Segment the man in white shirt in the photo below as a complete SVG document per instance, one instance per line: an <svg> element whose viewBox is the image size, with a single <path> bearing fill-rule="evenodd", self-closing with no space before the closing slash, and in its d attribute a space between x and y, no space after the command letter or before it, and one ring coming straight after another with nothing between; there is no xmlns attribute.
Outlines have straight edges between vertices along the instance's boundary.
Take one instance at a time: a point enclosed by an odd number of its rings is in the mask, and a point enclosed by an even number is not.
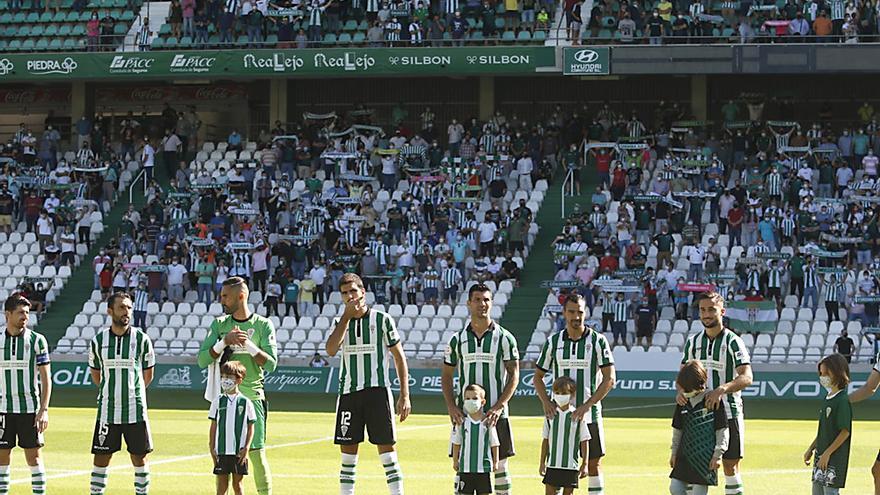
<svg viewBox="0 0 880 495"><path fill-rule="evenodd" d="M534 163L528 153L523 153L522 157L517 162L516 167L519 174L519 181L520 189L524 190L527 192L531 192L532 188L532 183L531 174L534 168Z"/></svg>
<svg viewBox="0 0 880 495"><path fill-rule="evenodd" d="M51 192L49 197L44 200L43 208L51 215L55 214L56 210L60 205L60 200L57 195L54 191Z"/></svg>
<svg viewBox="0 0 880 495"><path fill-rule="evenodd" d="M322 312L325 301L325 295L326 289L324 285L326 280L327 272L324 266L319 262L309 271L309 278L314 281L316 286L315 290L315 294L317 298L317 302Z"/></svg>
<svg viewBox="0 0 880 495"><path fill-rule="evenodd" d="M144 145L141 156L142 165L145 171L146 182L152 181L153 176L155 155L155 151L149 142L149 138L145 137L144 141Z"/></svg>
<svg viewBox="0 0 880 495"><path fill-rule="evenodd" d="M173 177L178 167L178 153L181 147L182 143L179 137L175 134L173 130L167 130L165 136L162 141L163 157L163 162L169 177Z"/></svg>
<svg viewBox="0 0 880 495"><path fill-rule="evenodd" d="M689 262L688 277L688 282L702 281L704 273L703 266L705 255L705 248L700 244L692 246L688 246L687 258Z"/></svg>
<svg viewBox="0 0 880 495"><path fill-rule="evenodd" d="M75 258L76 236L73 230L72 226L68 225L60 236L61 250L61 264L72 268L75 263Z"/></svg>
<svg viewBox="0 0 880 495"><path fill-rule="evenodd" d="M45 248L46 243L51 242L54 236L54 223L52 219L48 214L48 210L43 209L36 223L38 233L38 237L40 245L40 249L42 252Z"/></svg>
<svg viewBox="0 0 880 495"><path fill-rule="evenodd" d="M486 256L494 256L495 235L498 230L496 224L490 221L488 215L486 215L483 222L478 227L478 239L480 243L480 250L479 254L481 257Z"/></svg>
<svg viewBox="0 0 880 495"><path fill-rule="evenodd" d="M394 191L396 189L397 155L386 155L381 158L382 170L382 187L390 192Z"/></svg>
<svg viewBox="0 0 880 495"><path fill-rule="evenodd" d="M186 268L180 263L176 256L172 261L171 265L168 266L167 275L167 287L169 300L175 303L180 303L183 299L183 278L188 272Z"/></svg>
<svg viewBox="0 0 880 495"><path fill-rule="evenodd" d="M867 175L873 178L876 178L878 174L878 162L880 159L874 153L873 149L869 148L866 156L862 160L862 164L866 175Z"/></svg>
<svg viewBox="0 0 880 495"><path fill-rule="evenodd" d="M447 129L449 147L450 151L450 156L458 156L462 137L464 133L464 127L454 119L453 119Z"/></svg>

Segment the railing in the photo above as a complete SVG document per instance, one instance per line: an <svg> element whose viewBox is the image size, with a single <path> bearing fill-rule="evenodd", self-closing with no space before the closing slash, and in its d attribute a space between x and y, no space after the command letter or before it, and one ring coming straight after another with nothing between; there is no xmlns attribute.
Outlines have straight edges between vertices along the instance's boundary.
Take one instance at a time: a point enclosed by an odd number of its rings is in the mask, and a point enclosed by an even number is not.
<svg viewBox="0 0 880 495"><path fill-rule="evenodd" d="M566 218L565 208L566 196L566 185L569 189L568 195L574 196L574 169L569 168L567 171L566 176L562 184L561 205L561 218Z"/></svg>
<svg viewBox="0 0 880 495"><path fill-rule="evenodd" d="M129 188L129 204L133 203L133 198L134 190L138 182L143 175L143 193L146 194L147 187L146 170L146 166L140 170L137 176L133 180L131 185Z"/></svg>

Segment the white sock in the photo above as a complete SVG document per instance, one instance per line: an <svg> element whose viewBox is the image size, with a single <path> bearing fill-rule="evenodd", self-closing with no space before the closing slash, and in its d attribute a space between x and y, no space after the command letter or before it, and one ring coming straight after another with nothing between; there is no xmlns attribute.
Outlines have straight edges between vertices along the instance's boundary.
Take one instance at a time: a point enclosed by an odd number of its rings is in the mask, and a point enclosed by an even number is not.
<svg viewBox="0 0 880 495"><path fill-rule="evenodd" d="M10 468L9 464L4 466L0 466L0 495L7 495L9 491L10 479Z"/></svg>
<svg viewBox="0 0 880 495"><path fill-rule="evenodd" d="M353 495L355 487L355 474L358 457L357 455L347 454L343 453L341 457L340 484L340 495Z"/></svg>
<svg viewBox="0 0 880 495"><path fill-rule="evenodd" d="M604 480L601 474L597 476L588 476L588 493L591 495L604 495Z"/></svg>
<svg viewBox="0 0 880 495"><path fill-rule="evenodd" d="M725 476L725 495L744 495L744 491L741 476L738 472L733 476Z"/></svg>
<svg viewBox="0 0 880 495"><path fill-rule="evenodd" d="M103 467L93 466L91 475L90 490L90 495L103 495L105 491L108 477L108 467Z"/></svg>
<svg viewBox="0 0 880 495"><path fill-rule="evenodd" d="M150 479L150 474L149 465L145 464L144 466L134 468L134 479L135 495L147 495L149 491Z"/></svg>
<svg viewBox="0 0 880 495"><path fill-rule="evenodd" d="M389 490L390 495L404 495L403 483L403 479L398 460L397 452L392 451L387 453L381 454L379 457L386 475L386 480Z"/></svg>
<svg viewBox="0 0 880 495"><path fill-rule="evenodd" d="M508 459L503 459L498 461L498 469L500 470L495 473L495 492L499 495L510 495L512 492L512 485L510 475L507 466Z"/></svg>
<svg viewBox="0 0 880 495"><path fill-rule="evenodd" d="M458 495L459 493L460 477L457 472L454 478L454 486L453 495Z"/></svg>
<svg viewBox="0 0 880 495"><path fill-rule="evenodd" d="M39 463L35 466L29 466L32 474L31 479L32 491L33 495L44 495L46 492L46 487L45 470L42 463Z"/></svg>

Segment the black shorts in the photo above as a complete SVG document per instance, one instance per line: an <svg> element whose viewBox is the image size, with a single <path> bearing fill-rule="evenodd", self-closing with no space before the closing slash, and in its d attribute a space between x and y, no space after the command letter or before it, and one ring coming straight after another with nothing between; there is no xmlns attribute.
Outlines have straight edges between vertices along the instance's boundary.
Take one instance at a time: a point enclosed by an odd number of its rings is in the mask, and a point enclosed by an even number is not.
<svg viewBox="0 0 880 495"><path fill-rule="evenodd" d="M7 414L0 414L0 449L11 449L18 446L24 449L41 448L44 444L43 434L39 433L35 425L35 414L19 414L9 413Z"/></svg>
<svg viewBox="0 0 880 495"><path fill-rule="evenodd" d="M579 476L578 470L547 468L543 480L543 484L559 488L578 488Z"/></svg>
<svg viewBox="0 0 880 495"><path fill-rule="evenodd" d="M730 460L741 459L744 457L744 424L743 417L741 416L738 418L728 420L729 434L729 442L727 451L723 454L722 459L726 459Z"/></svg>
<svg viewBox="0 0 880 495"><path fill-rule="evenodd" d="M122 440L124 436L128 453L141 456L152 452L153 448L149 424L145 421L129 424L102 424L100 421L96 423L93 438L92 454L101 455L109 455L121 450Z"/></svg>
<svg viewBox="0 0 880 495"><path fill-rule="evenodd" d="M350 445L362 443L364 439L364 428L368 431L370 444L379 445L392 445L396 443L396 432L394 418L393 396L390 389L383 387L373 387L346 394L340 395L337 402L335 437L334 443L338 445Z"/></svg>
<svg viewBox="0 0 880 495"><path fill-rule="evenodd" d="M654 328L650 325L641 326L637 325L636 328L636 337L651 337L653 333Z"/></svg>
<svg viewBox="0 0 880 495"><path fill-rule="evenodd" d="M238 461L238 457L233 455L219 455L217 462L213 469L213 474L218 475L226 475L230 474L237 475L248 475L248 462L247 458L240 462Z"/></svg>
<svg viewBox="0 0 880 495"><path fill-rule="evenodd" d="M491 481L491 473L459 473L458 478L458 485L455 492L460 495L463 494L470 495L479 494L491 494L493 491Z"/></svg>
<svg viewBox="0 0 880 495"><path fill-rule="evenodd" d="M515 450L511 427L508 418L499 418L495 426L499 441L499 461L516 455ZM453 427L450 439L448 455L452 458L452 439L455 435L455 425Z"/></svg>
<svg viewBox="0 0 880 495"><path fill-rule="evenodd" d="M605 449L604 430L601 417L596 422L588 423L588 429L590 434L588 459L595 459L603 457L606 453Z"/></svg>

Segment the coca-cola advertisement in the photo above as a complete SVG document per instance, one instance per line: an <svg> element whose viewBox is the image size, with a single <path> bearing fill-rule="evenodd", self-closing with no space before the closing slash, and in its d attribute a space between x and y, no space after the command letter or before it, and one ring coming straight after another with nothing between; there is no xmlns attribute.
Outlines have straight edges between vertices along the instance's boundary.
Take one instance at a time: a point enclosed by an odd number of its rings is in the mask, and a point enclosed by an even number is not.
<svg viewBox="0 0 880 495"><path fill-rule="evenodd" d="M241 100L247 98L247 92L244 86L229 84L219 85L167 86L135 86L105 87L96 89L96 100L99 104L106 105L122 103L159 103L165 101L185 102L190 101L195 102Z"/></svg>
<svg viewBox="0 0 880 495"><path fill-rule="evenodd" d="M32 88L0 89L0 104L11 105L29 105L52 104L60 103L65 104L70 102L71 93L70 89L62 88Z"/></svg>

